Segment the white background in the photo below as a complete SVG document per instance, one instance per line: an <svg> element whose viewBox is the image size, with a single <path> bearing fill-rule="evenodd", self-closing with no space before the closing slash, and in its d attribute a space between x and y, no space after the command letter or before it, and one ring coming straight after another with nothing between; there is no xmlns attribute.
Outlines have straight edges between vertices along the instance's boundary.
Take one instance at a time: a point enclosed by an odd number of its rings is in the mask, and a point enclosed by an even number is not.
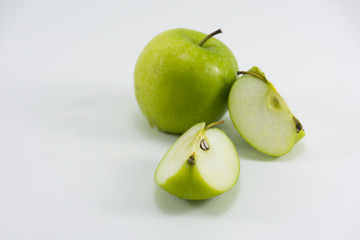
<svg viewBox="0 0 360 240"><path fill-rule="evenodd" d="M292 1L149 1L12 1L1 0L0 8L0 239L78 239L360 239L360 156L359 152L360 120L359 78L360 58L360 1L318 1L314 0ZM216 37L226 43L237 58L241 71L256 65L261 68L285 99L304 126L307 136L288 154L279 158L270 158L254 150L237 133L228 116L224 115L225 123L222 127L235 143L240 157L241 171L238 183L232 190L214 199L198 202L185 201L172 196L158 188L153 181L153 175L158 162L177 137L159 132L149 127L136 104L133 87L133 73L136 59L147 42L160 32L177 27L189 28L209 33L220 27L224 33Z"/></svg>

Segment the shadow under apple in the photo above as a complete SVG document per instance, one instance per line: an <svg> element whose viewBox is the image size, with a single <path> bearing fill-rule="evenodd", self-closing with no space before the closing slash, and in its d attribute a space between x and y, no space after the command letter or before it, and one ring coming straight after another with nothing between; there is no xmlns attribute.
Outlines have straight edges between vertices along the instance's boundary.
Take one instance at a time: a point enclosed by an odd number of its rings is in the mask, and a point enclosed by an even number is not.
<svg viewBox="0 0 360 240"><path fill-rule="evenodd" d="M216 197L210 199L204 200L189 200L181 199L168 193L162 189L158 186L155 187L154 192L155 203L156 203L159 210L166 214L173 215L179 215L187 213L185 212L195 211L199 212L199 215L221 215L230 209L238 195L241 187L241 179L239 178L238 182L233 188L226 192Z"/></svg>
<svg viewBox="0 0 360 240"><path fill-rule="evenodd" d="M150 125L139 109L136 110L138 111L134 111L132 115L132 123L137 131L142 133L141 134L149 139L159 141L160 143L164 143L168 144L170 143L169 147L174 143L179 136L179 135L172 134L164 132L159 131L156 127L151 127Z"/></svg>
<svg viewBox="0 0 360 240"><path fill-rule="evenodd" d="M46 117L42 117L42 127L46 126L55 131L60 131L64 133L92 138L102 141L117 141L126 139L127 142L137 141L140 137L161 143L172 143L176 140L178 136L161 132L157 129L150 126L138 107L133 96L127 95L108 93L92 93L78 98L74 101L68 102L62 102L48 112ZM48 121L44 124L44 120Z"/></svg>

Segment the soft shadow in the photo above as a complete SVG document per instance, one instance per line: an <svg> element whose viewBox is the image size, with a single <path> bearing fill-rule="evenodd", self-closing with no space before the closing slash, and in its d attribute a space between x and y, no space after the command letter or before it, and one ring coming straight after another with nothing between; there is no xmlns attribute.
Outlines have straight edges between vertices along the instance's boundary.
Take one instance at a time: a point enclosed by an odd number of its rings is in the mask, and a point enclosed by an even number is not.
<svg viewBox="0 0 360 240"><path fill-rule="evenodd" d="M299 141L299 142L295 144L289 153L288 153L283 156L282 156L278 158L282 160L285 161L291 160L295 158L299 155L302 155L305 150L306 150L306 146L303 141Z"/></svg>
<svg viewBox="0 0 360 240"><path fill-rule="evenodd" d="M134 128L144 136L150 139L162 142L163 143L172 143L180 136L178 135L159 131L156 127L151 127L150 125L139 109L138 109L132 113L132 123L134 126Z"/></svg>
<svg viewBox="0 0 360 240"><path fill-rule="evenodd" d="M284 161L291 160L299 154L304 150L304 146L298 146L301 142L296 144L291 151L283 156L279 157L275 157L269 156L260 152L254 148L248 143L243 139L234 126L228 113L224 117L224 123L216 126L224 131L233 142L239 155L240 159L247 159L252 160L269 162L270 161Z"/></svg>
<svg viewBox="0 0 360 240"><path fill-rule="evenodd" d="M230 209L238 195L240 190L241 181L239 179L238 183L231 189L227 192L219 196L215 197L211 199L203 200L187 200L181 199L170 194L160 188L161 187L156 186L154 194L155 201L159 210L166 214L173 215L179 215L184 214L188 212L196 212L200 215L221 215Z"/></svg>
<svg viewBox="0 0 360 240"><path fill-rule="evenodd" d="M132 141L136 141L139 137L143 137L163 143L173 143L179 136L161 132L157 129L150 126L138 107L135 99L132 95L110 94L89 94L74 101L63 103L55 108L57 111L52 110L53 114L46 114L50 116L47 122L50 127L58 131L67 132L81 136L85 136L91 138L111 140L114 141L123 139L127 139L128 142Z"/></svg>
<svg viewBox="0 0 360 240"><path fill-rule="evenodd" d="M90 94L72 101L57 103L58 105L47 111L48 112L45 119L48 126L55 130L64 133L91 138L118 140L130 134L129 127L130 123L127 116L132 112L130 106L134 105L133 100L128 96L117 94L98 94Z"/></svg>

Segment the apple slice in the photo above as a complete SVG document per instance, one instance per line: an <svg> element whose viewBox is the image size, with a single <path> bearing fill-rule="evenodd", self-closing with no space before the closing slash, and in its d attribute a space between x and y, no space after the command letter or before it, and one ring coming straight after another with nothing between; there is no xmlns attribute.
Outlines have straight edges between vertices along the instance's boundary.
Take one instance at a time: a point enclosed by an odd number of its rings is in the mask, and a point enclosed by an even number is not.
<svg viewBox="0 0 360 240"><path fill-rule="evenodd" d="M240 134L248 143L261 152L273 156L280 156L289 152L295 143L305 136L305 133L300 122L294 117L285 101L276 90L272 84L267 80L263 72L255 66L247 72L238 72L243 75L233 85L230 92L228 105L231 118L236 128Z"/></svg>
<svg viewBox="0 0 360 240"><path fill-rule="evenodd" d="M198 200L207 199L223 193L232 188L236 183L239 177L240 165L238 156L234 145L232 142L222 130L210 127L223 122L216 122L205 127L205 121L195 125L188 130L174 143L161 160L155 172L155 182L166 191L180 198L192 200Z"/></svg>

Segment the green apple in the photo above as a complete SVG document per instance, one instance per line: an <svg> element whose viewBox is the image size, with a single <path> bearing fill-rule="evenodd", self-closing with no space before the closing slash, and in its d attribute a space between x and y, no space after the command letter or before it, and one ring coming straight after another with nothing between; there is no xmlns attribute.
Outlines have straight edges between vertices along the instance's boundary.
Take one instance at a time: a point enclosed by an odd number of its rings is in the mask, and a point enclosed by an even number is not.
<svg viewBox="0 0 360 240"><path fill-rule="evenodd" d="M166 153L160 162L155 173L155 182L162 188L168 192L180 198L192 200L198 200L207 199L216 196L225 192L235 185L239 177L240 165L237 153L233 143L222 130L215 128L210 128L214 125L223 122L216 122L205 127L205 122L201 122L193 126L181 136L171 147Z"/></svg>
<svg viewBox="0 0 360 240"><path fill-rule="evenodd" d="M221 33L221 29L208 35L197 31L186 29L173 29L160 34L150 41L140 55L135 66L134 79L135 94L138 104L151 126L155 126L161 131L179 134L184 132L196 123L204 121L210 123L218 120L227 111L227 100L230 89L237 76L238 67L235 57L225 44L211 36Z"/></svg>
<svg viewBox="0 0 360 240"><path fill-rule="evenodd" d="M247 72L238 72L243 75L233 85L230 92L228 105L231 118L236 128L240 134L248 143L261 152L273 156L280 156L289 152L295 143L305 136L305 133L300 122L291 112L285 101L276 90L272 84L267 80L263 72L255 66Z"/></svg>

